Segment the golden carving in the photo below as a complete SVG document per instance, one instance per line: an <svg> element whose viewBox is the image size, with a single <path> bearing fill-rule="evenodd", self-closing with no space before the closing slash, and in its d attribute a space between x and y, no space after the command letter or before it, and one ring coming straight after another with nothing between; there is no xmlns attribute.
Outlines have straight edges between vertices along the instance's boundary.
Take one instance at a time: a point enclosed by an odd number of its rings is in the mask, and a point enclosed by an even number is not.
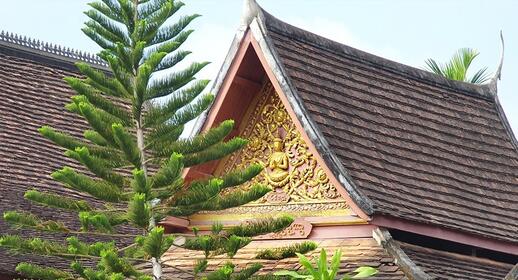
<svg viewBox="0 0 518 280"><path fill-rule="evenodd" d="M282 139L276 137L273 142L273 148L274 152L270 155L267 166L271 170L264 174L269 184L275 187L284 187L288 182L290 178L289 169L289 160L287 155L284 151L284 145Z"/></svg>
<svg viewBox="0 0 518 280"><path fill-rule="evenodd" d="M250 204L223 210L215 211L202 211L198 213L203 214L224 215L243 215L252 213L257 216L265 217L275 212L283 212L292 214L296 214L293 216L305 216L303 215L318 216L343 215L349 215L353 214L352 210L348 204L344 201L340 201L332 202L329 201L325 202L315 202L291 204L263 204L259 205L255 204L250 205Z"/></svg>
<svg viewBox="0 0 518 280"><path fill-rule="evenodd" d="M261 163L266 169L251 182L242 187L246 188L252 184L258 183L270 185L274 190L256 203L269 203L278 204L308 202L317 202L327 201L332 202L343 201L335 186L331 184L327 175L319 165L295 126L277 94L270 83L266 83L253 110L249 114L249 119L242 131L241 136L250 140L249 145L239 152L232 155L219 170L220 173L225 173L237 168L242 168L252 163Z"/></svg>
<svg viewBox="0 0 518 280"><path fill-rule="evenodd" d="M303 239L308 237L312 230L312 224L302 219L297 219L288 227L281 231L274 233L270 233L265 235L259 236L255 238L257 240L272 239L270 240L288 239Z"/></svg>

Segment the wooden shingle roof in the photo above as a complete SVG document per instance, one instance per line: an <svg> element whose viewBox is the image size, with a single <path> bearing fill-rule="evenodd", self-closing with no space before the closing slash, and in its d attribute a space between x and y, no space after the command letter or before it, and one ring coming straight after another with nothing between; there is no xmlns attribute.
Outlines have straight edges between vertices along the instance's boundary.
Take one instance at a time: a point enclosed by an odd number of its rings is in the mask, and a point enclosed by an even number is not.
<svg viewBox="0 0 518 280"><path fill-rule="evenodd" d="M420 268L434 279L454 279L477 280L481 279L488 280L499 280L504 279L507 274L511 271L514 265L489 260L477 257L463 255L436 250L406 243L398 242L398 244L401 248L412 260Z"/></svg>
<svg viewBox="0 0 518 280"><path fill-rule="evenodd" d="M350 272L361 266L371 266L379 270L377 276L368 279L377 280L408 279L395 263L393 257L387 254L383 248L377 244L373 238L352 238L348 239L336 239L314 240L319 247L311 253L305 254L310 258L318 258L321 248L325 248L330 260L336 249L342 250L342 263L339 274L340 275ZM270 273L281 270L299 270L301 267L296 257L279 260L260 260L254 259L257 253L263 249L289 245L301 241L295 240L270 240L266 241L254 241L240 250L236 256L232 260L223 255L210 260L207 271L211 271L228 261L232 261L236 266L236 270L240 270L253 263L260 263L264 266L258 274ZM175 267L166 268L165 273L172 275L175 280L193 279L192 272L192 268L197 259L203 258L203 253L176 248L172 248L162 257L166 264L170 264Z"/></svg>
<svg viewBox="0 0 518 280"><path fill-rule="evenodd" d="M251 28L256 33L261 33L261 47L270 50L269 62L278 66L273 71L286 80L281 82L287 87L304 113L315 130L317 145L329 150L330 163L338 162L338 174L349 179L349 191L368 214L385 215L425 224L429 224L513 243L518 241L518 157L517 144L496 97L496 84L476 85L448 80L437 75L376 56L327 39L285 23L260 10Z"/></svg>
<svg viewBox="0 0 518 280"><path fill-rule="evenodd" d="M74 58L51 52L53 49L44 49L22 44L20 37L1 35L0 41L0 213L11 210L22 210L35 212L43 219L66 221L71 228L79 228L77 214L57 209L49 210L23 198L25 191L35 188L43 192L47 191L78 199L84 199L95 205L97 202L91 197L84 196L77 192L64 187L49 176L52 172L66 166L77 167L85 172L77 163L64 155L64 150L40 135L37 129L44 125L49 125L59 130L67 131L76 136L81 136L87 127L85 121L63 107L70 102L70 98L74 93L64 81L62 77L78 75L73 62L79 60L86 60L78 56ZM37 264L47 264L68 269L70 262L62 259L23 255L14 255L0 247L0 274L13 274L16 264L23 261L30 261ZM67 236L63 234L45 233L28 230L13 229L0 218L0 234L19 234L25 237L39 236L49 240L63 241ZM129 232L130 228L124 227L124 231ZM94 59L85 54L84 58Z"/></svg>

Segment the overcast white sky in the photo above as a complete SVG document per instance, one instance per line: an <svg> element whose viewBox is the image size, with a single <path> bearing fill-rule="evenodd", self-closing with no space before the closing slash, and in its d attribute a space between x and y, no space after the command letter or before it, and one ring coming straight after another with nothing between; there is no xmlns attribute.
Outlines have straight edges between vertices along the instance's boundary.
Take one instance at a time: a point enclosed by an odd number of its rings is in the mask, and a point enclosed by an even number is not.
<svg viewBox="0 0 518 280"><path fill-rule="evenodd" d="M475 70L486 65L492 73L497 67L500 54L499 30L503 30L506 43L506 54L502 79L499 85L499 95L514 131L518 131L518 1L508 0L461 0L456 1L442 0L427 1L396 0L258 0L259 4L273 15L287 22L343 43L399 62L421 68L425 59L432 58L442 61L446 60L460 47L470 47L479 50L481 54L474 66ZM98 47L79 31L85 19L81 12L87 9L86 0L0 0L0 29L78 49L93 52L98 51ZM193 26L196 30L186 48L193 51L193 59L213 62L199 77L214 79L239 23L243 0L183 0L187 5L181 13L199 13L203 15Z"/></svg>

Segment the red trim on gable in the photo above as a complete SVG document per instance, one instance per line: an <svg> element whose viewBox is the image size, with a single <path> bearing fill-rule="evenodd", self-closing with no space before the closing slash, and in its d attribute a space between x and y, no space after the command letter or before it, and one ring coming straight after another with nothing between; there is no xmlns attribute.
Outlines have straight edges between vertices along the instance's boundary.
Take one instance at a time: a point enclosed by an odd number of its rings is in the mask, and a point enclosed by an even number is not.
<svg viewBox="0 0 518 280"><path fill-rule="evenodd" d="M269 79L272 83L282 102L289 114L298 130L301 132L301 135L306 142L310 151L315 157L324 170L328 175L331 181L336 187L356 215L369 222L370 218L362 209L356 205L340 182L335 177L312 142L306 134L304 128L298 119L283 91L275 75L268 65L268 62L263 54L260 46L256 39L252 36L251 38L251 42L256 54L261 62L263 67L264 68Z"/></svg>
<svg viewBox="0 0 518 280"><path fill-rule="evenodd" d="M516 255L518 255L518 243L514 243L486 238L471 234L457 231L434 225L424 224L414 222L392 217L384 216L374 216L371 222L374 225L391 229L396 229L409 232L450 241L500 252Z"/></svg>
<svg viewBox="0 0 518 280"><path fill-rule="evenodd" d="M325 226L313 227L311 234L308 237L308 239L323 239L346 238L372 238L373 234L373 230L377 228L377 226L369 224L364 225L339 225Z"/></svg>
<svg viewBox="0 0 518 280"><path fill-rule="evenodd" d="M208 114L202 127L201 131L205 131L210 128L227 119L232 119L236 122L235 127L235 131L231 136L235 135L242 119L254 97L260 90L265 77L271 81L275 89L279 94L281 100L288 112L295 125L308 145L310 150L328 175L333 184L335 185L355 214L366 221L370 221L370 217L362 211L350 197L339 181L335 177L309 138L291 106L274 74L262 52L261 48L249 29L248 29L243 38L219 90L216 94L216 99ZM191 168L185 171L184 178L188 181L208 174L212 174L217 166L218 161L214 161L202 165Z"/></svg>

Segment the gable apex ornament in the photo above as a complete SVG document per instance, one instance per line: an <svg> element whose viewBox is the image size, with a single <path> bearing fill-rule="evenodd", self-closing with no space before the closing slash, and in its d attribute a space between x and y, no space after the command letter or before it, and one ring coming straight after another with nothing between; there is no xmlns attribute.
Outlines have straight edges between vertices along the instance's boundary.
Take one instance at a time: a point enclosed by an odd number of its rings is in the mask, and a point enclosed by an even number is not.
<svg viewBox="0 0 518 280"><path fill-rule="evenodd" d="M255 0L244 0L244 1L241 20L241 26L244 27L248 27L251 23L255 17L257 17L262 11L262 9Z"/></svg>

